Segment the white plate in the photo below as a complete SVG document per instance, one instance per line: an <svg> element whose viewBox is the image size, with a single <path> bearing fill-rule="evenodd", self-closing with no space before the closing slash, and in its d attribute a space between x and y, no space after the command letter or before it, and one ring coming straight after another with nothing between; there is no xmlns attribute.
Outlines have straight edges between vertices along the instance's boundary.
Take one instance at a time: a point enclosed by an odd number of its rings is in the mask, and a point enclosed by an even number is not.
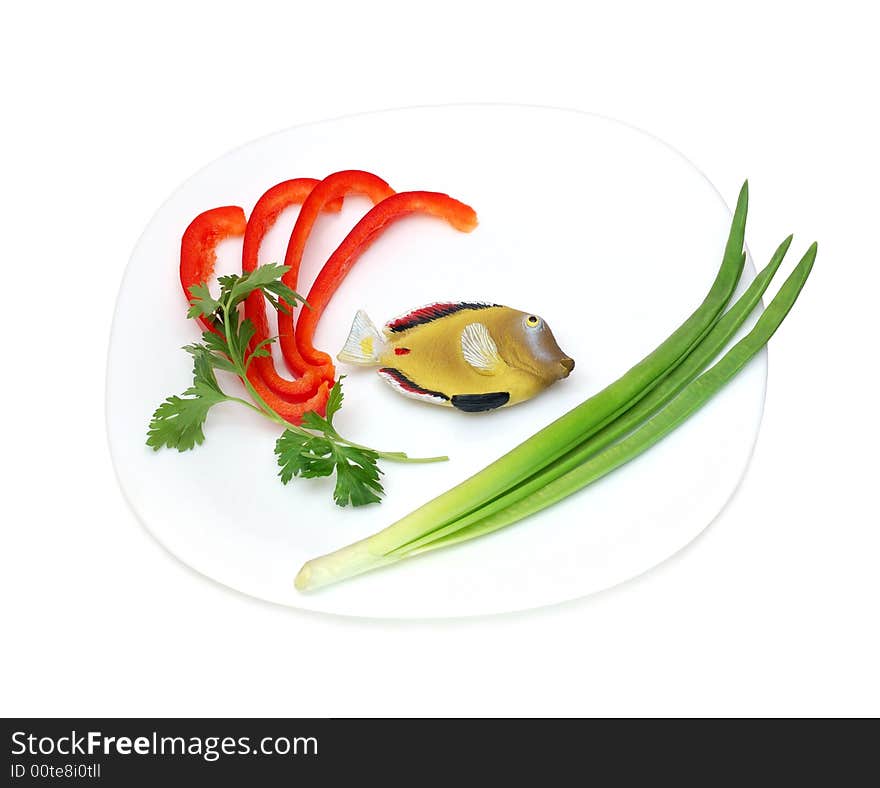
<svg viewBox="0 0 880 788"><path fill-rule="evenodd" d="M291 581L303 562L373 532L460 481L614 379L664 339L700 302L715 275L729 228L730 212L716 190L690 162L658 139L609 119L569 111L510 106L448 106L364 114L291 129L241 147L196 173L158 210L135 249L120 291L110 346L107 410L110 444L120 483L134 511L164 547L198 572L249 595L300 608L350 615L385 617L446 617L515 611L580 597L632 578L667 558L691 541L723 508L744 472L757 435L765 393L766 357L762 352L712 403L658 446L609 477L541 514L485 539L415 559L311 594L297 593ZM476 207L481 223L472 234L460 234L436 219L411 217L395 225L362 257L324 314L315 344L334 353L342 346L356 308L365 308L378 323L432 300L489 300L542 314L577 365L574 375L527 403L480 417L408 400L391 391L372 370L346 369L346 404L338 419L341 432L366 445L424 455L449 453L451 463L428 466L384 465L387 499L381 505L341 511L331 503L329 483L296 480L285 488L277 481L274 454L275 426L235 404L224 404L209 415L205 443L192 452L152 451L143 443L150 415L161 399L188 387L191 364L180 347L198 337L177 281L180 234L194 215L212 206L237 204L249 211L264 189L288 177L324 175L348 167L376 171L396 188L444 191ZM339 216L322 216L305 255L301 291L368 204L353 197ZM285 213L263 245L262 261L281 260L296 212ZM229 241L221 246L219 270L236 271L241 243ZM743 282L755 275L750 261Z"/></svg>

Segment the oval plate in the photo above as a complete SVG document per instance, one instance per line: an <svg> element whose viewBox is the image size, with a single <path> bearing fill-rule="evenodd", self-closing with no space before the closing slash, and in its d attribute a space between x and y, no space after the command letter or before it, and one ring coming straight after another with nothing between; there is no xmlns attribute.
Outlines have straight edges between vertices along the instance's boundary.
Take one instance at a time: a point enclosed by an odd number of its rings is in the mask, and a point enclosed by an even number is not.
<svg viewBox="0 0 880 788"><path fill-rule="evenodd" d="M134 251L120 291L110 345L106 407L111 450L123 492L145 526L175 556L209 578L257 598L309 610L370 617L451 617L521 610L584 596L636 576L674 554L701 532L723 508L745 471L759 427L765 392L766 356L763 352L708 406L648 453L593 486L530 519L484 539L421 557L311 594L298 594L292 580L303 561L372 533L460 481L614 379L664 339L701 301L716 273L729 227L730 212L716 190L692 164L657 138L612 120L576 112L513 106L451 106L378 112L294 128L248 144L207 166L178 189L152 219ZM178 283L179 237L191 219L206 208L234 203L249 211L263 191L281 180L353 168L375 171L398 190L419 189L447 192L476 208L481 224L472 234L460 234L434 218L412 217L393 225L361 258L324 314L315 345L335 354L344 342L355 310L362 307L379 323L431 301L468 299L502 303L543 315L577 366L573 375L529 402L490 414L472 415L404 399L368 370L344 368L346 401L337 421L341 433L375 448L452 457L448 464L406 466L384 463L386 502L352 511L334 507L327 480L278 483L273 448L278 432L272 424L232 402L216 407L207 420L205 443L192 452L152 451L145 446L146 425L159 401L189 386L191 364L179 347L198 338ZM305 256L299 290L304 293L320 266L369 204L351 197L341 214L320 218ZM282 260L296 209L282 215L263 245L262 262ZM219 272L237 271L242 245L229 241L219 249ZM755 275L749 260L740 289Z"/></svg>

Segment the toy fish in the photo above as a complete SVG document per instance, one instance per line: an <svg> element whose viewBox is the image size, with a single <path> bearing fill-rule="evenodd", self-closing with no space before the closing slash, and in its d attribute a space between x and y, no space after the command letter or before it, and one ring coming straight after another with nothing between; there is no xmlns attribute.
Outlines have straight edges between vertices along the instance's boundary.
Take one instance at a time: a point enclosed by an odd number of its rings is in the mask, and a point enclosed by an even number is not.
<svg viewBox="0 0 880 788"><path fill-rule="evenodd" d="M550 329L540 317L500 305L475 302L443 302L421 307L387 323L380 332L363 310L357 312L348 339L338 357L339 361L366 366L378 365L380 376L403 395L469 412L488 411L527 400L571 373L575 362L560 349Z"/></svg>

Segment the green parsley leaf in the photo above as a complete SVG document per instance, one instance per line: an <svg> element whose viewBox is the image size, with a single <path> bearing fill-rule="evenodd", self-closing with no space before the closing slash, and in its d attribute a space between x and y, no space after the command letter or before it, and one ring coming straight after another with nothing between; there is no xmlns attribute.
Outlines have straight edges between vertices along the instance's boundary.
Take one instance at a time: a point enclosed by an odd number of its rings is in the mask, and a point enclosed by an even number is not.
<svg viewBox="0 0 880 788"><path fill-rule="evenodd" d="M195 344L183 348L193 355L193 383L182 395L169 397L157 408L148 427L147 444L155 450L165 446L183 451L189 450L204 442L203 426L210 408L228 398L219 387L214 371L217 358L207 346Z"/></svg>
<svg viewBox="0 0 880 788"><path fill-rule="evenodd" d="M308 435L290 430L285 430L276 442L275 451L280 469L279 476L283 484L288 484L293 477L314 478L332 475L335 465L329 441L321 437Z"/></svg>
<svg viewBox="0 0 880 788"><path fill-rule="evenodd" d="M198 344L184 346L184 350L194 356L204 355L213 368L231 372L236 371L234 366L227 356L222 352L212 351L210 347Z"/></svg>
<svg viewBox="0 0 880 788"><path fill-rule="evenodd" d="M346 377L342 374L335 382L329 393L328 400L325 411L328 424L332 425L333 418L337 412L341 409L343 403L344 397L341 381Z"/></svg>
<svg viewBox="0 0 880 788"><path fill-rule="evenodd" d="M340 438L332 423L333 417L341 408L343 400L343 394L341 382L345 376L340 376L331 389L329 394L324 417L313 411L309 411L302 415L301 426L307 429L323 433L326 437L334 439Z"/></svg>
<svg viewBox="0 0 880 788"><path fill-rule="evenodd" d="M301 426L306 429L326 433L332 428L328 421L317 413L313 411L309 411L303 414L301 421Z"/></svg>
<svg viewBox="0 0 880 788"><path fill-rule="evenodd" d="M336 483L333 495L335 502L342 507L349 505L358 506L379 502L383 491L379 479L381 472L377 465L378 454L372 451L341 444L323 436L310 436L287 429L276 443L275 451L280 468L279 476L283 484L287 484L294 476L306 478L326 477L336 473Z"/></svg>
<svg viewBox="0 0 880 788"><path fill-rule="evenodd" d="M216 394L225 397L216 379L214 372L214 356L209 349L204 346L196 344L188 347L188 352L192 353L194 362L193 371L193 385L183 393L186 395Z"/></svg>
<svg viewBox="0 0 880 788"><path fill-rule="evenodd" d="M201 394L193 397L170 396L155 410L148 429L147 445L156 450L164 446L177 449L182 452L202 444L205 438L202 428L210 408L227 398L221 394Z"/></svg>
<svg viewBox="0 0 880 788"><path fill-rule="evenodd" d="M379 479L381 472L377 464L378 455L374 452L341 445L334 445L334 454L336 458L336 484L333 496L337 505L344 507L349 503L354 507L380 502L383 489Z"/></svg>
<svg viewBox="0 0 880 788"><path fill-rule="evenodd" d="M228 287L230 309L234 307L256 290L261 290L277 282L291 268L275 263L270 263L258 267L253 270L242 275Z"/></svg>
<svg viewBox="0 0 880 788"><path fill-rule="evenodd" d="M235 346L238 353L243 357L246 355L250 342L253 337L255 332L255 327L249 319L245 319L240 322L236 331Z"/></svg>
<svg viewBox="0 0 880 788"><path fill-rule="evenodd" d="M271 357L271 352L268 347L275 341L275 337L270 337L257 344L249 354L246 360L245 369L249 368L251 362L254 358L267 357Z"/></svg>
<svg viewBox="0 0 880 788"><path fill-rule="evenodd" d="M298 302L312 309L303 298L289 287L282 280L278 280L267 284L263 288L265 297L271 301L276 308L279 308L289 314L290 310L287 305L295 306ZM286 305L277 301L271 294L277 296L285 301Z"/></svg>
<svg viewBox="0 0 880 788"><path fill-rule="evenodd" d="M203 316L208 317L212 316L221 306L220 302L213 298L206 284L205 283L190 286L189 291L191 295L190 302L190 307L187 314L188 318L194 318Z"/></svg>

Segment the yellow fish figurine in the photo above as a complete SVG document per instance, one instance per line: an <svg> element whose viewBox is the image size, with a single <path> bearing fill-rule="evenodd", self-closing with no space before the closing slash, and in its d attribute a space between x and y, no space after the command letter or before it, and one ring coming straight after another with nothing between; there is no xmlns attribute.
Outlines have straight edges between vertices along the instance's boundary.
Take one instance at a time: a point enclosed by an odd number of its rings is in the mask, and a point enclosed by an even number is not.
<svg viewBox="0 0 880 788"><path fill-rule="evenodd" d="M560 349L549 327L540 317L501 305L475 302L442 302L421 307L387 323L381 333L363 310L357 312L347 341L337 357L341 362L367 366L379 366L378 374L403 395L469 412L488 411L527 400L572 372L575 362Z"/></svg>

